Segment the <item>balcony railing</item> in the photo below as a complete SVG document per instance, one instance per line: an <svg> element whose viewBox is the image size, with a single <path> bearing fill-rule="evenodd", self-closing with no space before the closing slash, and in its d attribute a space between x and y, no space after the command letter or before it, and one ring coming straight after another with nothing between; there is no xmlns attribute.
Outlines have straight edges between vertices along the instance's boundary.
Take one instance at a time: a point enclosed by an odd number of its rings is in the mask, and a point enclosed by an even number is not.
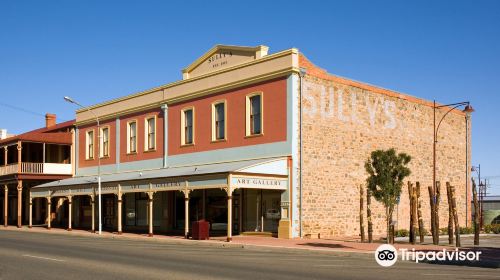
<svg viewBox="0 0 500 280"><path fill-rule="evenodd" d="M16 173L18 172L18 164L16 163L17 164L12 164L0 167L0 176Z"/></svg>
<svg viewBox="0 0 500 280"><path fill-rule="evenodd" d="M43 163L38 163L22 162L21 165L21 173L36 174L43 174L44 168Z"/></svg>
<svg viewBox="0 0 500 280"><path fill-rule="evenodd" d="M46 163L41 163L21 162L21 168L20 173L29 174L49 174L72 175L72 168L71 164ZM16 162L16 164L12 164L5 166L0 166L0 176L18 173L19 171L19 166Z"/></svg>

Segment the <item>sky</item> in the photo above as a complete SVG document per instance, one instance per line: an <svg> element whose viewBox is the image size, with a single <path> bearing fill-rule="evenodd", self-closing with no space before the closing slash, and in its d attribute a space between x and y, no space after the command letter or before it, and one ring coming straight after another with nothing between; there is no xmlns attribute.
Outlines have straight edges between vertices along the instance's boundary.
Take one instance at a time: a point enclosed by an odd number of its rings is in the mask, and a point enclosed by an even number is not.
<svg viewBox="0 0 500 280"><path fill-rule="evenodd" d="M181 79L181 70L213 46L219 44L256 46L262 44L270 47L270 53L293 47L297 48L316 64L332 73L442 103L470 101L475 110L472 116L472 165L481 164L481 176L489 178L492 194L500 194L500 52L500 1L265 1L261 2L241 1L97 1L85 0L47 1L0 0L0 127L16 134L43 126L45 112L56 113L60 121L73 119L75 107L63 101L63 96L69 95L84 105L89 105L130 94Z"/></svg>

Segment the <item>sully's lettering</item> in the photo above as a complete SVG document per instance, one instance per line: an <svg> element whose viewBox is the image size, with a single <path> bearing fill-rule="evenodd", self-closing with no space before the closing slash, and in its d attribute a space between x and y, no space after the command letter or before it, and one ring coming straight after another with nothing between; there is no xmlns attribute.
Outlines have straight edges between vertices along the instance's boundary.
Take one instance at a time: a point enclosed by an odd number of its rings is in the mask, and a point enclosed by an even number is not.
<svg viewBox="0 0 500 280"><path fill-rule="evenodd" d="M215 54L209 58L208 59L207 61L209 65L213 68L216 68L220 66L227 65L228 63L227 58L232 57L232 52L230 51L222 51L222 52Z"/></svg>
<svg viewBox="0 0 500 280"><path fill-rule="evenodd" d="M386 100L382 97L367 91L362 94L364 97L358 98L358 94L355 89L349 88L327 87L306 81L304 87L304 113L314 119L318 114L324 120L335 118L345 123L350 122L356 124L365 125L374 128L378 125L386 129L394 129L398 126L396 102L390 100Z"/></svg>

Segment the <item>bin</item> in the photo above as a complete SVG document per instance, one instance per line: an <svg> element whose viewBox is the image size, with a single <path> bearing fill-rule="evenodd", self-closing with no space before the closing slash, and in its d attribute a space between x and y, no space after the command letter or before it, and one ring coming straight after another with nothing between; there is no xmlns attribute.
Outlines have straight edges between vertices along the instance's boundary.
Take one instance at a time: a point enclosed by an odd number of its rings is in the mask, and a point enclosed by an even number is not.
<svg viewBox="0 0 500 280"><path fill-rule="evenodd" d="M209 238L209 222L208 222L204 220L200 220L192 223L192 239L199 240L208 240Z"/></svg>

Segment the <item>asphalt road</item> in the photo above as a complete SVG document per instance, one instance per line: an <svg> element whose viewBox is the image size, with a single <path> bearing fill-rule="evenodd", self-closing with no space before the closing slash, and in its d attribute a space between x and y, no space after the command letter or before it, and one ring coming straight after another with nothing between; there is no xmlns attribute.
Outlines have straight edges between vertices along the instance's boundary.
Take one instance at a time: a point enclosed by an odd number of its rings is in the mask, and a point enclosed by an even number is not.
<svg viewBox="0 0 500 280"><path fill-rule="evenodd" d="M180 244L141 240L99 238L45 233L36 233L0 230L0 279L68 279L72 280L85 279L261 279L482 279L500 279L500 269L445 265L428 264L398 261L395 265L389 268L381 267L376 263L372 254L348 253L329 253L268 248L240 248L193 244Z"/></svg>

